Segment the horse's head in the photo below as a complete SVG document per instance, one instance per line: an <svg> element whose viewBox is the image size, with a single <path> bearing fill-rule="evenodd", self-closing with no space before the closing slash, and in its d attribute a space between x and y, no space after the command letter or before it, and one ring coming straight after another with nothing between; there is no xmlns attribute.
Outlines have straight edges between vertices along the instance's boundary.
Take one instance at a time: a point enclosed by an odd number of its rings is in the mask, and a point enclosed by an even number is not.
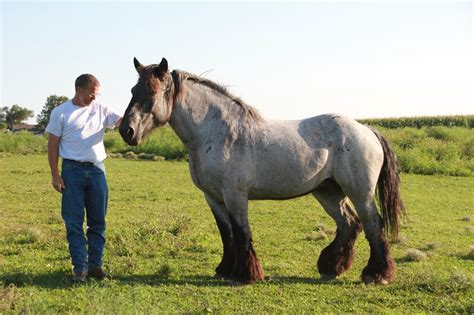
<svg viewBox="0 0 474 315"><path fill-rule="evenodd" d="M168 70L168 65L167 61L164 57L159 65L154 65L144 66L134 57L134 65L139 75L139 79L137 83L132 89L132 97L123 117L119 130L124 141L131 145L138 145L142 139L154 129L167 123L171 117L172 105L172 96L170 92L172 84L172 78Z"/></svg>

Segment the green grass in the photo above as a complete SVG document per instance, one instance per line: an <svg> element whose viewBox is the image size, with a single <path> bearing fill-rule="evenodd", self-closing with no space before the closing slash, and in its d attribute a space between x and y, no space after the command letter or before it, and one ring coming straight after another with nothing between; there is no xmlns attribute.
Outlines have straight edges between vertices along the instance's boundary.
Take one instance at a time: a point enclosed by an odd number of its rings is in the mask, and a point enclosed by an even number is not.
<svg viewBox="0 0 474 315"><path fill-rule="evenodd" d="M433 175L470 176L474 175L474 129L455 127L451 128L443 127L418 128L387 129L380 127L376 127L389 141L397 155L400 163L401 170L406 173Z"/></svg>
<svg viewBox="0 0 474 315"><path fill-rule="evenodd" d="M401 229L402 240L391 247L398 269L394 283L386 287L363 285L358 278L367 261L369 248L362 234L356 244L357 254L353 268L336 281L325 283L318 281L316 263L319 253L333 238L334 224L312 197L307 196L287 201L259 201L250 203L250 218L255 248L266 273L266 281L248 286L234 286L225 281L213 279L214 269L221 259L221 242L216 225L200 191L192 185L187 163L164 161L157 162L108 158L106 162L110 191L105 265L114 278L100 282L92 280L83 285L71 285L68 279L71 272L63 223L60 216L60 195L52 190L46 155L0 157L1 200L0 223L0 276L3 286L0 290L0 312L27 313L85 312L90 313L174 313L199 312L314 313L367 312L400 313L429 312L474 312L473 265L472 249L474 232L473 214L474 204L474 177L402 175L402 194L409 214ZM406 257L410 249L417 249L426 253L426 258L412 262ZM311 237L321 231L325 231L327 238Z"/></svg>
<svg viewBox="0 0 474 315"><path fill-rule="evenodd" d="M104 144L108 152L119 153L124 153L128 152L153 154L164 157L169 160L175 160L184 159L187 153L182 143L171 128L167 126L162 128L155 129L150 136L145 139L139 146L128 146L123 140L117 131L111 131L106 133L104 140Z"/></svg>
<svg viewBox="0 0 474 315"><path fill-rule="evenodd" d="M16 133L4 132L0 130L0 153L4 154L6 153L27 154L31 154L42 153L47 152L47 135L34 135L29 132L25 131L18 132Z"/></svg>

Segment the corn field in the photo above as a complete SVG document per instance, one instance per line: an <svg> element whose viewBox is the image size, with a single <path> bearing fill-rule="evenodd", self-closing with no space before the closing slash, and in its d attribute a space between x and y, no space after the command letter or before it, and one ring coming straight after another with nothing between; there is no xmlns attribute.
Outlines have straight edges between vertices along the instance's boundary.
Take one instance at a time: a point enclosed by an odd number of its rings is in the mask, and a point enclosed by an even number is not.
<svg viewBox="0 0 474 315"><path fill-rule="evenodd" d="M459 115L457 116L438 116L410 117L390 118L370 119L359 119L358 121L363 124L374 126L380 126L388 129L392 129L409 127L416 128L441 126L448 127L455 127L474 128L474 115Z"/></svg>

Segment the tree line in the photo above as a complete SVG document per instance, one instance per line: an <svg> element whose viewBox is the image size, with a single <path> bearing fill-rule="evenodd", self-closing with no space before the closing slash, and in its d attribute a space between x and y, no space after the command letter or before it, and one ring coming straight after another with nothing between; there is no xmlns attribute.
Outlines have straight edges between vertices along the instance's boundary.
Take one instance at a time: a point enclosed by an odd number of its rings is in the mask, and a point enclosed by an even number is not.
<svg viewBox="0 0 474 315"><path fill-rule="evenodd" d="M15 104L10 107L6 106L0 108L0 129L9 128L7 129L12 130L14 125L23 123L29 118L34 116L33 111ZM42 109L41 113L37 115L36 121L37 123L37 129L43 131L46 127L49 121L50 115L53 109L57 106L67 101L69 99L65 96L50 95L47 99L45 104Z"/></svg>

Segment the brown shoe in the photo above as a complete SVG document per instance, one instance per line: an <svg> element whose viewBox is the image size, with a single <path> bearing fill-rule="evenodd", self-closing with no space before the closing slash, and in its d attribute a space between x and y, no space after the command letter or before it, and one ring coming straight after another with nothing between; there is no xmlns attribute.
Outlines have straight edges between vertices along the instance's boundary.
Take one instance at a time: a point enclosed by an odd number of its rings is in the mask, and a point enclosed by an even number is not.
<svg viewBox="0 0 474 315"><path fill-rule="evenodd" d="M82 283L86 282L87 272L83 271L84 272L74 272L74 273L71 279L73 283Z"/></svg>
<svg viewBox="0 0 474 315"><path fill-rule="evenodd" d="M91 277L101 280L102 280L107 277L107 275L101 267L90 267L88 271L88 276Z"/></svg>

